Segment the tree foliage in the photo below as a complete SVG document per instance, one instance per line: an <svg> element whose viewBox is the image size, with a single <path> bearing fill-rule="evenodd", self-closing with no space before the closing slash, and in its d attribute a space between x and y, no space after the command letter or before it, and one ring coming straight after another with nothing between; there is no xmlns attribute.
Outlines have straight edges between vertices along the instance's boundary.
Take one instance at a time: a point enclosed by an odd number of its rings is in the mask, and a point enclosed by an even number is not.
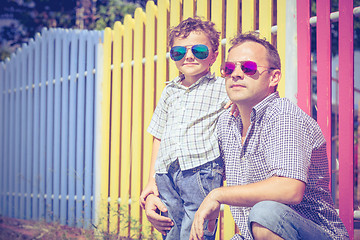
<svg viewBox="0 0 360 240"><path fill-rule="evenodd" d="M331 51L334 56L338 54L338 43L339 43L338 39L339 35L339 25L338 21L335 21L331 23ZM360 50L360 19L358 18L354 18L354 49L356 50ZM316 27L312 27L314 28L311 28L311 52L315 53L316 51ZM337 0L331 0L331 12L335 12L339 11L339 1ZM311 16L316 16L316 1L312 1L311 10ZM360 6L360 0L353 0L353 7L357 7Z"/></svg>
<svg viewBox="0 0 360 240"><path fill-rule="evenodd" d="M79 6L83 6L84 0L1 0L0 17L0 62L7 57L18 47L27 42L38 32L43 28L59 27L64 28L77 28L76 22ZM123 21L124 16L127 14L133 15L136 8L139 7L145 8L147 0L88 0L87 3L97 4L91 7L96 10L90 13L94 15L89 17L92 21L84 27L90 30L94 29L101 30L107 27L112 27L115 21Z"/></svg>
<svg viewBox="0 0 360 240"><path fill-rule="evenodd" d="M130 14L133 16L134 13L136 8L141 6L137 4L132 4L126 3L120 0L97 0L97 6L96 21L94 26L91 27L94 29L100 30L109 27L113 27L114 23L117 21L123 21L124 18L126 14Z"/></svg>

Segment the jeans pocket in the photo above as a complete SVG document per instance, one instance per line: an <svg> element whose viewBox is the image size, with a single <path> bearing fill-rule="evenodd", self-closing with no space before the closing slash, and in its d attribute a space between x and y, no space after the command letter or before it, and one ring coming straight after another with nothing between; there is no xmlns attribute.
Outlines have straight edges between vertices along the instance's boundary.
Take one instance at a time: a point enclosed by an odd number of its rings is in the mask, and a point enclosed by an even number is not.
<svg viewBox="0 0 360 240"><path fill-rule="evenodd" d="M197 182L199 186L199 188L202 192L202 193L205 198L207 194L214 189L219 187L222 186L223 178L223 174L222 176L221 171L216 170L216 171L210 166L208 167L200 170L196 173L197 175Z"/></svg>

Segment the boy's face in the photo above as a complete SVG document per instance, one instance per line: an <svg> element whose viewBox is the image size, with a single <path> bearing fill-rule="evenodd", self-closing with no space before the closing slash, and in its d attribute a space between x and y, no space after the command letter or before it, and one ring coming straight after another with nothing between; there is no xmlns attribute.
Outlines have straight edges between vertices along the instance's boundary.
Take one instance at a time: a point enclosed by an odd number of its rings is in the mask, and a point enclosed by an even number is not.
<svg viewBox="0 0 360 240"><path fill-rule="evenodd" d="M236 104L240 104L242 106L246 106L251 108L273 92L273 88L277 85L280 79L280 70L276 69L269 69L269 64L267 58L267 52L264 46L256 42L248 41L232 48L228 55L227 61L236 63L236 66L233 72L225 78L226 86L226 90L230 99ZM240 67L240 62L244 62L247 61L251 61L256 63L258 67L256 73L252 75L250 74L245 74Z"/></svg>
<svg viewBox="0 0 360 240"><path fill-rule="evenodd" d="M172 47L177 46L183 46L187 47L187 51L184 57L180 60L175 62L176 66L179 70L179 71L183 73L186 81L193 83L203 76L207 73L211 65L215 62L218 52L213 52L210 41L206 35L202 32L194 32L196 31L190 33L188 37L184 38L178 37L174 39L174 43ZM209 49L209 54L207 58L203 59L199 59L194 56L191 50L191 46L196 45L201 44L206 45Z"/></svg>

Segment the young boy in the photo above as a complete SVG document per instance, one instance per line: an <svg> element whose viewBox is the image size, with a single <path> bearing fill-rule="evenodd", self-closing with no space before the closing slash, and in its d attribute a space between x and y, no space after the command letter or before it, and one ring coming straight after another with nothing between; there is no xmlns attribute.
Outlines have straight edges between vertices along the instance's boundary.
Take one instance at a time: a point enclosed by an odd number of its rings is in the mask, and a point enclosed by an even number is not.
<svg viewBox="0 0 360 240"><path fill-rule="evenodd" d="M146 199L150 194L159 195L167 210L161 214L167 216L172 220L172 228L168 231L156 228L165 235L163 239L189 239L191 227L195 213L205 197L211 190L222 185L223 165L219 151L215 128L219 115L224 111L224 107L229 100L227 96L223 79L210 73L209 69L215 61L218 54L218 50L220 33L215 30L213 23L196 17L184 20L177 26L171 29L169 34L170 58L175 61L176 66L182 74L168 83L163 92L152 118L148 131L154 138L149 181L140 196L141 205L144 209ZM215 231L207 233L205 224L205 239L215 239Z"/></svg>

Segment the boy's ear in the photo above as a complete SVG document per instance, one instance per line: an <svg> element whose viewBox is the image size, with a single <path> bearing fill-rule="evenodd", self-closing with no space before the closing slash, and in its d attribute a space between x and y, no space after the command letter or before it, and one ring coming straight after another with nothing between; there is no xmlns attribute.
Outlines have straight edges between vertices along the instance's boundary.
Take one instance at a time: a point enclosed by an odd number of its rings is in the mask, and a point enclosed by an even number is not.
<svg viewBox="0 0 360 240"><path fill-rule="evenodd" d="M212 66L216 60L219 53L219 51L214 51L216 52L213 52L212 56L211 54L212 57L210 66Z"/></svg>

